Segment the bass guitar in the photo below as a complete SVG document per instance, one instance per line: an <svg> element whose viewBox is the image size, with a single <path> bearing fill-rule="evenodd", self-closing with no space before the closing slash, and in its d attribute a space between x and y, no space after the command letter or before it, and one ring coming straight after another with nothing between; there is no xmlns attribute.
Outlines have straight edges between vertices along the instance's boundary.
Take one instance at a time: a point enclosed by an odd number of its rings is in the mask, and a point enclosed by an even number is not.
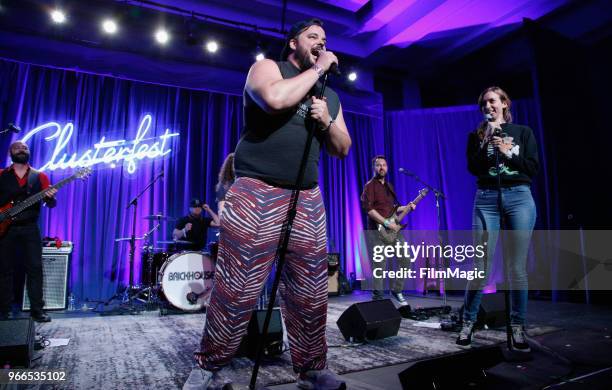
<svg viewBox="0 0 612 390"><path fill-rule="evenodd" d="M42 200L50 189L58 189L71 182L77 179L86 179L91 174L92 170L89 166L80 170L71 176L62 180L46 189L35 194L20 202L16 202L12 201L4 205L0 206L0 238L4 237L8 231L11 225L21 212Z"/></svg>

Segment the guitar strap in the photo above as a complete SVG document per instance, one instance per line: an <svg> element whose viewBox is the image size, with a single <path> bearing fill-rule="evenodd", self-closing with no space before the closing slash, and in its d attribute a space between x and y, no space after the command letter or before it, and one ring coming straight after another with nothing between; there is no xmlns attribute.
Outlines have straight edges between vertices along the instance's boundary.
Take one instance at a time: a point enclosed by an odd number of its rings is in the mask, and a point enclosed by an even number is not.
<svg viewBox="0 0 612 390"><path fill-rule="evenodd" d="M391 183L387 181L385 181L385 184L392 195L394 199L395 203L396 206L400 204L398 200L397 196Z"/></svg>
<svg viewBox="0 0 612 390"><path fill-rule="evenodd" d="M33 191L34 187L39 179L39 176L40 172L34 168L30 167L26 188L26 193L28 197L34 193L38 191Z"/></svg>

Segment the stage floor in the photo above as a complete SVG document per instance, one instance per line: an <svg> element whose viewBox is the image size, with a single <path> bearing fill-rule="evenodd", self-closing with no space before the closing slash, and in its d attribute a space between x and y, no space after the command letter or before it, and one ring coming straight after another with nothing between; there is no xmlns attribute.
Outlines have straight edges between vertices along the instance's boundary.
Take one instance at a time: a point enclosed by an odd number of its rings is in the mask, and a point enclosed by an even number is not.
<svg viewBox="0 0 612 390"><path fill-rule="evenodd" d="M193 367L192 353L198 345L205 319L205 314L187 314L160 316L156 310L135 315L102 316L52 312L53 322L37 326L37 333L48 338L70 338L69 345L47 348L36 353L35 369L65 369L69 380L62 388L84 389L99 388L157 388L161 389L180 388ZM525 386L542 387L564 376L576 376L612 365L611 308L579 304L529 301L529 334L546 348L546 353L535 350L532 361L519 363L502 363L488 371L491 377L499 378L494 388L519 388ZM416 321L402 319L399 335L357 346L348 346L335 323L341 313L353 303L370 299L368 293L356 293L348 296L330 298L327 333L329 347L328 358L330 368L344 376L350 384L349 389L402 389L397 374L416 361L462 351L454 343L455 333L420 326ZM266 384L275 389L295 389L295 377L291 368L289 353L285 352L282 356L264 363L260 371L258 383ZM221 371L222 377L236 381L248 381L252 366L251 360L240 358ZM503 343L506 333L498 330L488 330L476 333L474 347ZM413 308L438 306L442 303L439 299L408 296L409 303ZM460 297L453 297L447 303L457 309L462 303Z"/></svg>

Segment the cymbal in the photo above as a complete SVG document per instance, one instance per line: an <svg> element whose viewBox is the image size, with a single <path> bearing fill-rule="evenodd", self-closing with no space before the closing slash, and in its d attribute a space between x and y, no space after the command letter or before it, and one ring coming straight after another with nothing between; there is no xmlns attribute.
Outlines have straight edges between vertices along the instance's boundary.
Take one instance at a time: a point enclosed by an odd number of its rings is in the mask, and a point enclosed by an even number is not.
<svg viewBox="0 0 612 390"><path fill-rule="evenodd" d="M172 245L176 244L183 245L189 245L193 244L193 243L189 241L179 240L173 240L169 241L157 241L157 244L164 245Z"/></svg>
<svg viewBox="0 0 612 390"><path fill-rule="evenodd" d="M173 221L177 220L177 218L170 216L165 216L161 214L152 214L154 215L149 215L144 217L144 219L151 220L158 220L156 221L162 220Z"/></svg>
<svg viewBox="0 0 612 390"><path fill-rule="evenodd" d="M119 238L115 239L115 242L130 241L131 239L131 237L125 237L123 238ZM144 237L136 237L135 240L144 240Z"/></svg>

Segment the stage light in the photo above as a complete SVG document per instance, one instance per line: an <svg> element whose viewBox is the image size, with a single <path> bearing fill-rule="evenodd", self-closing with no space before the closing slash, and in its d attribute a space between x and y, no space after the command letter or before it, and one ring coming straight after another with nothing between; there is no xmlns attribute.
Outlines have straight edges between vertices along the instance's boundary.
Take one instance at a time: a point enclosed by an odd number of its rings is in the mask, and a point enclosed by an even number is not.
<svg viewBox="0 0 612 390"><path fill-rule="evenodd" d="M169 34L165 29L161 28L155 32L155 38L157 42L163 45L167 43L168 42L170 38Z"/></svg>
<svg viewBox="0 0 612 390"><path fill-rule="evenodd" d="M350 72L348 75L348 80L352 82L354 82L357 78L357 73L355 72Z"/></svg>
<svg viewBox="0 0 612 390"><path fill-rule="evenodd" d="M216 41L208 41L206 45L206 50L211 53L215 53L218 49L219 47Z"/></svg>
<svg viewBox="0 0 612 390"><path fill-rule="evenodd" d="M260 52L261 53L258 53L255 57L256 61L261 61L261 60L265 59L265 55L264 54Z"/></svg>
<svg viewBox="0 0 612 390"><path fill-rule="evenodd" d="M118 27L115 21L111 19L105 19L102 23L102 28L105 33L110 34L114 34L118 31Z"/></svg>
<svg viewBox="0 0 612 390"><path fill-rule="evenodd" d="M66 16L64 12L58 9L54 9L56 10L51 11L50 16L53 22L57 24L63 24L66 20Z"/></svg>

